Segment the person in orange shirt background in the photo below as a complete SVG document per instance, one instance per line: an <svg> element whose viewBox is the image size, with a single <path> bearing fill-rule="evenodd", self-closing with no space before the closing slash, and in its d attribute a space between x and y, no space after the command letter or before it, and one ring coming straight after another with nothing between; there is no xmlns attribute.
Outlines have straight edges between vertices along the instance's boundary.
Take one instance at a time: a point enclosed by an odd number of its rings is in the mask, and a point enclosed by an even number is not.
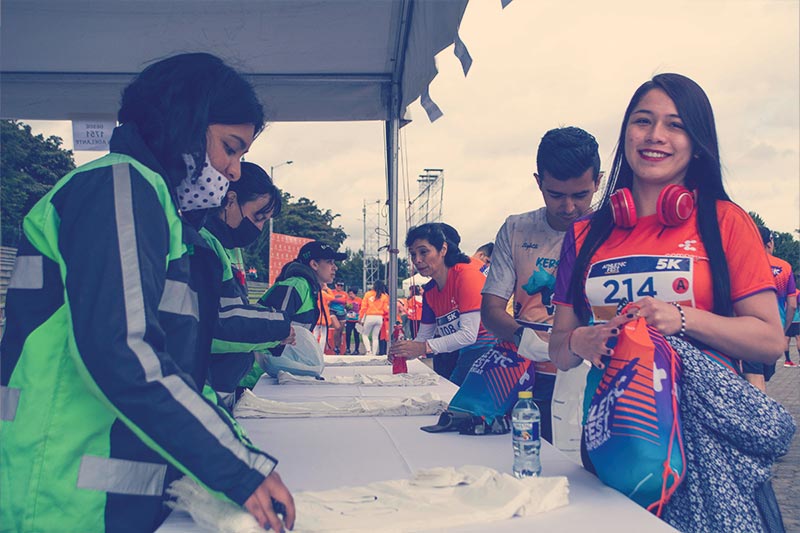
<svg viewBox="0 0 800 533"><path fill-rule="evenodd" d="M342 333L344 329L347 314L346 310L347 298L347 294L344 290L344 283L340 281L336 281L334 290L331 292L332 298L329 304L329 308L332 319L333 339L333 348L334 354L339 355L341 350L342 340ZM335 318L335 324L333 321Z"/></svg>
<svg viewBox="0 0 800 533"><path fill-rule="evenodd" d="M362 334L366 347L366 354L371 355L376 354L379 348L380 332L383 321L384 312L388 313L389 305L389 299L386 284L379 280L375 282L372 290L366 292L362 301L360 312L360 322L363 326Z"/></svg>
<svg viewBox="0 0 800 533"><path fill-rule="evenodd" d="M318 319L313 331L313 335L322 348L323 354L328 344L328 328L335 330L337 329L338 321L336 317L331 313L330 306L331 302L334 298L333 292L326 284L322 284L320 292L321 307Z"/></svg>
<svg viewBox="0 0 800 533"><path fill-rule="evenodd" d="M356 355L360 354L360 347L361 337L355 326L359 323L359 313L362 299L358 297L356 289L350 287L347 292L346 311L346 330L345 334L346 340L346 355ZM351 335L354 342L355 351L351 351Z"/></svg>
<svg viewBox="0 0 800 533"><path fill-rule="evenodd" d="M406 331L407 338L413 338L416 336L419 329L422 311L422 304L423 300L422 293L422 287L418 285L412 285L410 288L410 294L406 301L406 312L407 322L410 331Z"/></svg>

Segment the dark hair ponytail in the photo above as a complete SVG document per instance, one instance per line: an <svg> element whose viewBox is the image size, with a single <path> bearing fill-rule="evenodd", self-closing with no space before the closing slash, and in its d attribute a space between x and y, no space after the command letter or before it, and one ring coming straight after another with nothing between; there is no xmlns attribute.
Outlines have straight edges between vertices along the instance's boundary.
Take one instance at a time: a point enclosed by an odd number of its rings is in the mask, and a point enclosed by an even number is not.
<svg viewBox="0 0 800 533"><path fill-rule="evenodd" d="M406 247L410 247L415 240L422 239L427 240L437 251L441 251L445 242L447 245L447 251L444 258L445 265L449 268L454 266L459 263L470 263L470 258L460 250L459 246L461 239L456 229L449 225L444 223L427 223L411 228L408 232L405 241Z"/></svg>
<svg viewBox="0 0 800 533"><path fill-rule="evenodd" d="M373 290L375 291L375 298L380 299L383 294L388 294L388 290L386 284L380 280L376 280L373 286Z"/></svg>
<svg viewBox="0 0 800 533"><path fill-rule="evenodd" d="M229 191L234 191L237 195L237 200L240 206L246 203L257 199L265 195L269 195L270 199L264 207L265 212L270 212L270 217L275 218L280 214L282 206L282 200L281 193L265 170L260 166L250 162L242 162L240 179L235 181L230 182ZM227 197L223 201L222 208L224 208L227 202Z"/></svg>

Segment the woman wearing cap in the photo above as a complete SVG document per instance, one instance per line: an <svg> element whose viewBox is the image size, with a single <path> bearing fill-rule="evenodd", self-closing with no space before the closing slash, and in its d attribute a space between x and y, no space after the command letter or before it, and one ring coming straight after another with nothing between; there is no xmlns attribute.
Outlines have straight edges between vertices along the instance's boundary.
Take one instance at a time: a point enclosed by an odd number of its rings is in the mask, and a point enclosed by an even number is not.
<svg viewBox="0 0 800 533"><path fill-rule="evenodd" d="M253 351L262 352L281 343L294 343L294 336L291 326L289 337L285 336L287 319L284 314L265 307L250 304L244 277L241 248L252 244L259 236L268 220L280 213L281 205L280 193L266 172L259 166L245 161L241 165L241 176L239 180L232 182L216 213L209 217L200 233L217 254L222 266L222 283L220 301L220 318L215 328L209 372L209 382L231 408L237 385L253 366L254 360Z"/></svg>
<svg viewBox="0 0 800 533"><path fill-rule="evenodd" d="M260 305L282 311L295 327L305 328L313 332L324 309L321 299L321 286L333 282L338 267L334 262L346 259L346 254L338 252L328 245L317 241L312 241L304 245L300 250L297 258L284 266L275 282L258 301ZM253 387L263 373L263 370L256 360L251 371L240 384L246 387ZM276 355L282 351L282 345L269 350Z"/></svg>
<svg viewBox="0 0 800 533"><path fill-rule="evenodd" d="M421 275L433 278L424 286L423 303L420 328L414 340L395 342L391 348L391 354L398 357L411 358L431 356L434 360L434 371L458 385L462 383L475 360L490 347L496 343L496 339L482 326L480 319L481 291L487 278L479 271L480 263L473 261L459 249L460 237L454 227L441 223L429 223L410 229L405 240L413 265Z"/></svg>
<svg viewBox="0 0 800 533"><path fill-rule="evenodd" d="M285 524L291 529L295 518L293 498L274 470L277 460L256 448L238 431L224 410L202 395L214 327L218 317L220 261L198 232L209 208L219 206L229 184L240 177L240 160L264 125L263 110L251 85L213 54L180 54L151 64L124 89L108 155L80 167L61 179L28 213L7 300L7 327L1 343L3 414L0 426L0 521L6 531L153 531L167 515L165 488L180 475L188 475L219 496L243 506L263 525L283 529L271 502L277 500L286 506Z"/></svg>

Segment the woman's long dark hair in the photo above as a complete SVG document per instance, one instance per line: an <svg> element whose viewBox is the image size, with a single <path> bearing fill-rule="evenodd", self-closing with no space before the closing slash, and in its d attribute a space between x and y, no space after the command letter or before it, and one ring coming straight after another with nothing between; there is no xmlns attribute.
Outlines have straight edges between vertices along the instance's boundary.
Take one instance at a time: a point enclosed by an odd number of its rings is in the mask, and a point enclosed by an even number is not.
<svg viewBox="0 0 800 533"><path fill-rule="evenodd" d="M202 161L205 156L207 127L212 124L253 124L256 135L262 130L265 122L264 111L251 85L233 69L216 56L206 53L189 53L176 55L152 64L146 68L124 89L117 120L122 124L133 123L147 145L175 183L185 176L185 168L181 155L189 154Z"/></svg>
<svg viewBox="0 0 800 533"><path fill-rule="evenodd" d="M375 299L377 300L381 298L383 294L388 294L388 290L386 284L382 281L378 280L373 284L373 289L375 292Z"/></svg>
<svg viewBox="0 0 800 533"><path fill-rule="evenodd" d="M444 243L447 242L447 251L444 258L445 267L446 265L449 269L459 263L470 263L470 258L460 250L459 246L461 239L459 234L456 229L449 225L444 223L427 223L411 228L408 232L405 240L405 244L407 248L411 246L413 242L419 239L427 240L437 251L441 251Z"/></svg>
<svg viewBox="0 0 800 533"><path fill-rule="evenodd" d="M592 216L586 237L576 260L570 283L570 297L575 313L585 324L591 316L584 297L584 277L592 256L610 235L614 227L609 198L613 192L624 187L630 188L633 183L633 172L625 156L625 134L630 116L641 99L652 89L662 89L674 103L692 144L693 153L684 182L687 188L696 190L698 231L708 254L712 273L714 313L723 316L730 316L733 310L730 298L730 278L718 224L716 208L716 200L731 200L724 189L715 123L712 107L703 89L691 79L680 74L666 73L657 75L636 90L625 112L610 175L609 183L600 206Z"/></svg>

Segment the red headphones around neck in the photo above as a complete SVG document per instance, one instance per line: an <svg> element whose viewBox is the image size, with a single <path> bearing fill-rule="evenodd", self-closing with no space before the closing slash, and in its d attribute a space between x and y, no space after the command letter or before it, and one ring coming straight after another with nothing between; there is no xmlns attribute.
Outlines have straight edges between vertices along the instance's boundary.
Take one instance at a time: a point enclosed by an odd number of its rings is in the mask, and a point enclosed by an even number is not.
<svg viewBox="0 0 800 533"><path fill-rule="evenodd" d="M657 201L657 214L659 222L664 226L671 227L680 225L690 218L694 210L695 204L694 194L684 187L676 184L669 184L661 192ZM610 195L610 201L614 223L620 228L632 228L637 224L638 218L631 191L627 188L621 188Z"/></svg>

